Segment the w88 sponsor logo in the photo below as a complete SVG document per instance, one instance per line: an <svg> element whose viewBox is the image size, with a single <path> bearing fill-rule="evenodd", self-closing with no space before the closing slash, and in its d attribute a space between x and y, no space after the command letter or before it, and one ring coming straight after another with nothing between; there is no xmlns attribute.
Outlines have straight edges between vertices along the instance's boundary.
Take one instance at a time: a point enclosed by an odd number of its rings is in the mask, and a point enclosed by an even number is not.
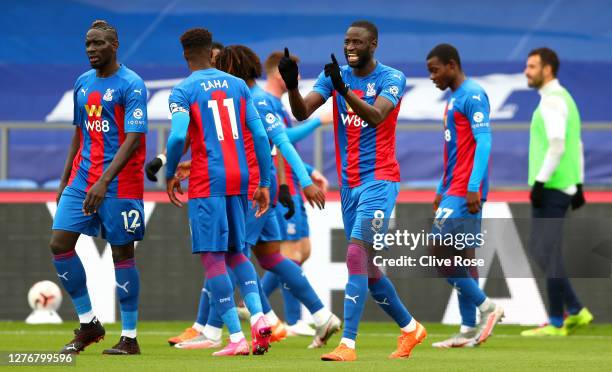
<svg viewBox="0 0 612 372"><path fill-rule="evenodd" d="M108 120L87 120L85 123L87 131L92 132L101 132L105 133L109 131L111 129L110 128Z"/></svg>
<svg viewBox="0 0 612 372"><path fill-rule="evenodd" d="M341 119L344 126L347 127L351 126L358 127L364 127L364 128L368 126L368 125L369 124L356 114L352 113L344 114L345 113L341 114Z"/></svg>

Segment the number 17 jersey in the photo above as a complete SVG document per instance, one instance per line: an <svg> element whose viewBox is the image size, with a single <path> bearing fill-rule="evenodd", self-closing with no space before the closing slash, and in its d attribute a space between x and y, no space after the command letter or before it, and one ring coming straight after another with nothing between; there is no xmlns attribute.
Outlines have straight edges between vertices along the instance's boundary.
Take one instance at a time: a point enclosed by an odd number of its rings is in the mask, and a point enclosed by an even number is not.
<svg viewBox="0 0 612 372"><path fill-rule="evenodd" d="M231 75L213 68L195 71L173 89L169 98L170 113L185 112L189 114L190 120L188 131L192 154L192 163L188 192L189 199L216 196L247 195L249 181L249 172L247 155L245 149L245 141L252 141L251 133L245 123L258 119L259 115L254 107L249 89L244 81Z"/></svg>

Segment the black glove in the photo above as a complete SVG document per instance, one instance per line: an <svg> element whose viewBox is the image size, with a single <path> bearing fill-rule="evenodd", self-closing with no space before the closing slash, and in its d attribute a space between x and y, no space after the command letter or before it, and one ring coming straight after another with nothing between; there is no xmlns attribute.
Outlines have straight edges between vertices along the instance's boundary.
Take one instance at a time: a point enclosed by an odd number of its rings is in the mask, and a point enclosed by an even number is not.
<svg viewBox="0 0 612 372"><path fill-rule="evenodd" d="M331 57L332 63L329 63L324 66L324 72L326 77L330 77L335 90L344 97L348 93L348 88L342 79L339 65L333 53L332 52Z"/></svg>
<svg viewBox="0 0 612 372"><path fill-rule="evenodd" d="M576 193L572 196L571 202L572 210L575 210L583 206L586 202L584 195L583 190L582 184L578 184L576 185L577 189Z"/></svg>
<svg viewBox="0 0 612 372"><path fill-rule="evenodd" d="M158 180L156 176L156 174L160 169L163 165L162 160L158 157L157 157L145 164L145 172L148 179L153 182L157 182Z"/></svg>
<svg viewBox="0 0 612 372"><path fill-rule="evenodd" d="M284 218L287 220L291 218L295 213L295 205L290 193L288 185L282 183L279 188L278 200L284 207L288 209L287 213L285 213Z"/></svg>
<svg viewBox="0 0 612 372"><path fill-rule="evenodd" d="M285 47L284 52L284 56L280 60L278 66L279 72L285 83L287 89L290 90L296 89L298 86L298 75L299 75L297 63L291 58L287 47Z"/></svg>
<svg viewBox="0 0 612 372"><path fill-rule="evenodd" d="M542 207L544 187L544 183L536 181L532 187L531 191L530 196L531 203L534 208L540 208Z"/></svg>

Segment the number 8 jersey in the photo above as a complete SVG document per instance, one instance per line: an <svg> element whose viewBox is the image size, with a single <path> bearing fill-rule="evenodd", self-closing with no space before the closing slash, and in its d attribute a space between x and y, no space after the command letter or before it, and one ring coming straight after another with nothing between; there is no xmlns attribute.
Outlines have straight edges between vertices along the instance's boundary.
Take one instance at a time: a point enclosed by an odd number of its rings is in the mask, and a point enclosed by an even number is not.
<svg viewBox="0 0 612 372"><path fill-rule="evenodd" d="M143 81L135 72L122 65L115 74L106 78L96 77L96 70L91 70L78 77L74 87L74 117L73 124L79 127L80 147L73 161L72 170L68 185L76 189L87 192L92 185L97 182L108 167L125 139L128 132L147 133L147 92ZM139 147L115 179L109 185L106 196L130 199L142 199L144 186L143 170L146 151L145 137L143 134Z"/></svg>
<svg viewBox="0 0 612 372"><path fill-rule="evenodd" d="M169 106L171 114L180 111L189 113L190 119L188 131L192 154L192 162L188 193L190 199L214 196L247 195L249 179L248 159L245 149L245 142L252 142L251 134L246 125L247 121L257 120L259 116L253 104L249 89L243 80L216 69L208 69L195 71L173 89L169 98Z"/></svg>

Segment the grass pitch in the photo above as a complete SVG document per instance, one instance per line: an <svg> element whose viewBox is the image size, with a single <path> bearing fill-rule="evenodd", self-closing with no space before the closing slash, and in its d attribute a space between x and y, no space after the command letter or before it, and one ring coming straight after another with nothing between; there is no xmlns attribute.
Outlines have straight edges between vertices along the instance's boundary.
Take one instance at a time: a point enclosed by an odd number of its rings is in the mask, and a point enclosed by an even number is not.
<svg viewBox="0 0 612 372"><path fill-rule="evenodd" d="M362 323L358 340L358 361L349 363L321 362L319 356L337 346L339 335L333 337L327 347L317 350L305 349L311 338L293 337L274 345L265 356L231 357L212 357L210 350L181 350L167 346L166 339L178 333L191 324L183 322L140 322L138 338L143 355L122 357L101 355L102 350L113 345L119 340L120 324L106 325L107 333L104 341L90 346L86 351L76 357L76 367L45 367L42 371L63 370L112 371L226 371L267 371L271 370L294 371L356 370L381 372L395 370L436 371L523 371L527 370L582 371L609 371L612 364L612 325L596 325L577 331L574 335L564 338L528 339L518 335L524 327L499 325L495 330L495 334L481 348L438 350L431 347L432 342L441 340L456 331L457 327L437 324L425 324L429 335L422 344L416 347L411 358L407 360L387 360L388 354L394 350L398 331L396 326L390 323ZM51 325L27 325L21 322L0 322L0 351L56 351L71 338L76 323L69 323L57 326ZM16 367L0 367L0 371L11 369L21 371L44 368L20 366Z"/></svg>

